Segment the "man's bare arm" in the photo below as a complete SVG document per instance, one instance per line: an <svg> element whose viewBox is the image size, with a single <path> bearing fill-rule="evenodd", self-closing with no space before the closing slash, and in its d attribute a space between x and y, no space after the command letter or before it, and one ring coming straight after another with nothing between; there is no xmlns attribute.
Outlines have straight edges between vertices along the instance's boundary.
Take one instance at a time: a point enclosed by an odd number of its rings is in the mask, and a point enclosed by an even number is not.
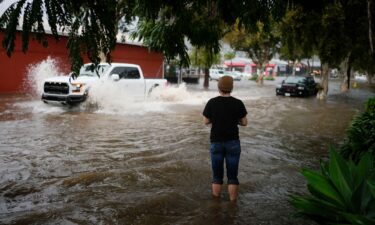
<svg viewBox="0 0 375 225"><path fill-rule="evenodd" d="M207 125L211 123L209 119L204 116L203 117L203 122L206 126Z"/></svg>
<svg viewBox="0 0 375 225"><path fill-rule="evenodd" d="M239 125L243 126L247 126L248 122L246 115L245 117L241 118L239 122Z"/></svg>

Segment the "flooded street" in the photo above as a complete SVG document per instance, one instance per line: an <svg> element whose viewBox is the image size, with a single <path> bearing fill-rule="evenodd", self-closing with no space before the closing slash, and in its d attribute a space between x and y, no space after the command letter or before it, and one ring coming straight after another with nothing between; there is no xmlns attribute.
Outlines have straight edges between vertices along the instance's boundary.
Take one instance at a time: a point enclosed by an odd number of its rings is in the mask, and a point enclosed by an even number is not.
<svg viewBox="0 0 375 225"><path fill-rule="evenodd" d="M121 96L109 93L99 104L88 102L77 107L55 106L42 103L38 96L20 95L0 95L0 224L137 224L141 225L172 224L194 225L199 224L256 224L313 224L305 220L293 218L294 211L288 202L288 194L306 193L306 183L300 172L302 167L318 168L320 158L326 157L329 145L338 146L346 136L345 132L353 115L362 111L364 101L375 94L374 90L362 85L346 94L339 94L339 82L331 82L328 101L320 101L315 98L295 98L275 96L276 81L265 81L265 86L258 86L253 81L244 80L235 83L234 96L243 100L248 110L249 126L240 128L242 151L239 170L240 190L237 206L228 203L226 190L220 203L211 200L211 178L209 154L209 135L210 127L203 125L201 113L208 99L217 95L216 81L210 81L210 90L203 90L202 84L177 87L171 86L157 92L144 102L121 101Z"/></svg>

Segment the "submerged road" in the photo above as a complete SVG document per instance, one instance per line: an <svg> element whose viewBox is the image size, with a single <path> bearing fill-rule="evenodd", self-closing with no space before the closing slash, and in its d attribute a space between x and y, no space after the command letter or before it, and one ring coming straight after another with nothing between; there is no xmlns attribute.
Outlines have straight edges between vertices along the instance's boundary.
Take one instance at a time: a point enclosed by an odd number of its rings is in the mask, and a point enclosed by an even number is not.
<svg viewBox="0 0 375 225"><path fill-rule="evenodd" d="M338 146L346 136L345 131L354 115L362 111L364 101L374 94L374 90L361 86L345 94L339 94L337 82L331 82L329 98L325 102L313 98L295 98L275 96L275 86L277 82L265 81L265 86L259 86L251 81L244 80L235 83L234 96L243 100L248 110L249 126L240 128L242 151L239 171L240 191L237 205L229 204L227 192L220 203L211 201L210 194L209 127L203 125L201 113L207 100L217 94L215 81L210 81L210 90L203 90L202 84L177 87L169 87L154 93L152 97L144 102L123 102L120 97L110 91L98 102L90 102L71 108L43 104L38 96L18 95L0 95L0 224L140 224L144 225L167 224L242 224L312 224L311 222L293 217L294 209L288 204L288 195L306 193L306 183L300 172L301 168L318 168L319 160L326 157L329 145Z"/></svg>

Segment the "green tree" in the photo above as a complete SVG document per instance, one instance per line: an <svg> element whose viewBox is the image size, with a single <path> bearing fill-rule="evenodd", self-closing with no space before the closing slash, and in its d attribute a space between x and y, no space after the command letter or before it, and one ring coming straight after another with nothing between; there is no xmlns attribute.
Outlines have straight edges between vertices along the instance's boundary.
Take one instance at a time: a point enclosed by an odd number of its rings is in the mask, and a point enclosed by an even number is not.
<svg viewBox="0 0 375 225"><path fill-rule="evenodd" d="M236 50L245 51L257 66L260 71L258 79L258 83L263 83L263 74L267 65L274 55L278 50L278 45L280 40L276 22L272 21L267 27L263 22L258 21L255 30L249 29L242 25L237 22L231 32L226 35L225 40Z"/></svg>
<svg viewBox="0 0 375 225"><path fill-rule="evenodd" d="M375 5L372 0L368 0L367 2L360 1L356 1L352 4L356 3L357 10L360 17L357 17L353 20L347 20L351 22L351 26L348 30L348 33L351 34L354 40L352 42L355 48L353 49L352 66L354 70L362 72L366 74L368 78L368 82L370 82L375 73L375 65L374 63L375 59L373 41L375 37L373 31L375 23L372 13L375 11ZM351 8L355 8L352 5ZM360 33L361 35L356 34Z"/></svg>
<svg viewBox="0 0 375 225"><path fill-rule="evenodd" d="M204 83L204 87L208 87L209 85L208 80L209 82L209 68L214 64L218 64L220 61L220 54L214 54L213 55L211 51L207 51L205 48L193 48L192 52L190 53L189 57L191 61L191 65L199 68L199 69L203 68L205 75Z"/></svg>
<svg viewBox="0 0 375 225"><path fill-rule="evenodd" d="M223 35L223 25L220 20L220 18L214 17L210 18L209 11L207 11L205 7L201 8L198 8L185 5L177 5L175 6L162 8L159 14L157 20L143 19L138 23L138 30L132 34L133 38L138 38L144 40L144 43L151 49L155 51L163 52L167 60L178 57L181 62L181 66L188 67L190 63L188 52L185 41L189 41L193 45L200 49L203 49L207 57L206 63L212 64L213 56L219 53L220 49L219 41ZM208 73L205 68L206 75L205 76L204 86L208 88ZM191 21L190 23L186 23L186 21ZM204 33L204 36L200 35Z"/></svg>
<svg viewBox="0 0 375 225"><path fill-rule="evenodd" d="M328 76L329 66L332 65L338 61L340 62L343 54L339 53L347 48L343 46L346 42L342 34L342 15L339 6L329 4L329 1L318 1L316 8L312 8L307 2L301 2L290 7L281 25L282 37L283 53L291 59L294 60L309 56L310 56L315 50L322 62L323 70L322 83L323 89L317 94L321 98L325 98L328 91ZM342 48L337 48L340 43Z"/></svg>
<svg viewBox="0 0 375 225"><path fill-rule="evenodd" d="M231 59L235 58L236 55L235 52L228 52L224 54L224 59L227 60L233 60Z"/></svg>
<svg viewBox="0 0 375 225"><path fill-rule="evenodd" d="M228 27L234 24L237 19L251 27L255 25L258 20L262 21L272 12L281 15L284 8L283 0L270 1L244 0L240 4L234 0L192 0L176 1L154 0L80 0L72 1L50 0L20 0L9 8L2 16L0 20L0 26L5 29L6 35L2 43L9 56L13 52L16 31L21 15L24 24L22 30L23 51L27 52L28 42L32 32L37 40L47 46L43 24L43 13L47 13L47 19L56 40L60 39L58 31L63 30L69 34L68 46L73 70L77 71L83 62L82 55L86 54L90 60L96 63L100 61L100 54L105 54L107 61L111 60L110 55L115 46L120 19L129 24L135 17L139 18L139 25L140 29L135 36L144 40L145 44L152 50L162 51L167 59L172 59L178 56L183 63L188 64L189 62L185 40L189 41L194 46L203 47L215 54L220 50L220 40ZM124 26L119 26L123 30Z"/></svg>
<svg viewBox="0 0 375 225"><path fill-rule="evenodd" d="M110 61L110 52L114 49L116 42L117 26L118 19L122 16L129 23L131 18L131 8L124 6L126 5L130 6L132 4L126 4L122 1L111 0L105 1L93 1L79 0L81 1L36 0L32 1L20 0L9 7L5 12L0 19L0 27L5 27L5 35L2 44L10 57L14 49L14 43L16 35L16 31L22 11L23 12L22 37L22 50L27 53L29 41L31 34L37 40L45 46L48 44L45 37L45 31L43 17L44 12L47 14L49 26L54 37L59 41L59 31L65 31L69 33L68 45L69 53L73 70L78 71L83 62L82 54L86 54L89 59L95 63L100 63L100 54L104 54Z"/></svg>
<svg viewBox="0 0 375 225"><path fill-rule="evenodd" d="M330 67L337 67L345 61L346 66L341 69L346 75L345 87L349 88L350 80L350 72L353 65L364 67L363 61L368 62L369 56L371 56L369 39L368 34L369 30L367 8L367 2L356 0L322 1L316 1L313 6L310 1L301 1L295 0L289 7L281 27L283 40L282 41L282 52L291 58L308 56L314 53L318 55L322 62L323 67L322 82L323 89L317 96L321 98L325 98L328 91L328 76ZM369 69L368 67L363 69Z"/></svg>
<svg viewBox="0 0 375 225"><path fill-rule="evenodd" d="M281 33L282 33L281 38L280 57L289 61L293 61L293 76L295 70L294 65L300 61L305 58L310 58L313 56L314 48L314 37L319 34L317 29L308 29L315 26L316 21L308 19L306 15L304 15L301 8L294 8L287 11L283 19L281 20L279 28ZM306 25L307 22L310 25Z"/></svg>

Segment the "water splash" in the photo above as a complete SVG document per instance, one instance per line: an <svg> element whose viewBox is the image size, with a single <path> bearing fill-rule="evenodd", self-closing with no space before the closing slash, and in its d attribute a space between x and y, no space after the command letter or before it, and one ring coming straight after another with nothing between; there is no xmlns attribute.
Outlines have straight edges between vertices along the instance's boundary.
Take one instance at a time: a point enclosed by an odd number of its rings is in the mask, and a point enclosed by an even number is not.
<svg viewBox="0 0 375 225"><path fill-rule="evenodd" d="M194 94L188 91L185 84L161 87L156 88L147 96L141 99L132 97L122 86L114 84L113 81L107 80L103 80L96 83L91 87L89 97L83 108L87 109L96 107L96 113L117 114L143 114L151 112L170 112L169 106L176 104L202 104L203 101L201 97Z"/></svg>
<svg viewBox="0 0 375 225"><path fill-rule="evenodd" d="M63 75L59 67L59 61L49 56L44 60L36 64L32 64L28 66L27 71L27 75L24 80L23 85L24 90L25 90L33 96L36 97L40 97L40 96L43 91L44 80L50 77Z"/></svg>
<svg viewBox="0 0 375 225"><path fill-rule="evenodd" d="M70 111L86 111L98 113L113 114L143 114L153 112L161 112L166 113L170 112L170 106L178 104L199 105L203 105L210 98L218 94L209 91L207 92L200 90L188 90L186 84L162 86L156 88L149 94L145 98L137 99L131 96L121 85L117 85L111 80L101 80L93 84L90 89L88 98L86 102L77 107L67 107L57 104L50 105L38 101L43 90L44 80L53 76L60 76L64 75L57 60L48 56L48 58L38 63L29 66L27 75L23 85L27 88L28 92L32 95L33 99L30 103L22 103L22 108L31 108L34 113L56 113Z"/></svg>
<svg viewBox="0 0 375 225"><path fill-rule="evenodd" d="M162 87L159 87L152 92L149 98L154 101L172 102L180 104L197 105L201 105L206 103L209 99L218 95L216 91L202 89L192 90L188 90L187 85L183 83L179 85L174 85ZM197 88L197 86L194 87Z"/></svg>
<svg viewBox="0 0 375 225"><path fill-rule="evenodd" d="M110 80L100 80L92 85L90 89L88 98L86 102L81 106L83 110L93 110L97 113L114 114L122 114L137 113L144 112L143 100L135 99L129 96L129 93L120 85Z"/></svg>
<svg viewBox="0 0 375 225"><path fill-rule="evenodd" d="M180 102L184 101L193 97L192 94L187 91L186 85L187 84L183 83L180 85L172 86L158 87L153 90L150 95L150 99L158 101L175 102Z"/></svg>

